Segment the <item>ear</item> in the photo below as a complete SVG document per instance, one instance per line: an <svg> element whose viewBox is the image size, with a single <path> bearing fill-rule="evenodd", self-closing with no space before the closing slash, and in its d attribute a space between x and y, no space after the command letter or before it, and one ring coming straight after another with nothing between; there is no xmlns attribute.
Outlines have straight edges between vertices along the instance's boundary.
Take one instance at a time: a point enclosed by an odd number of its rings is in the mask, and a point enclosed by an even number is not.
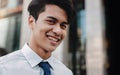
<svg viewBox="0 0 120 75"><path fill-rule="evenodd" d="M35 22L35 20L33 16L29 16L28 19L29 26L32 30L33 29Z"/></svg>

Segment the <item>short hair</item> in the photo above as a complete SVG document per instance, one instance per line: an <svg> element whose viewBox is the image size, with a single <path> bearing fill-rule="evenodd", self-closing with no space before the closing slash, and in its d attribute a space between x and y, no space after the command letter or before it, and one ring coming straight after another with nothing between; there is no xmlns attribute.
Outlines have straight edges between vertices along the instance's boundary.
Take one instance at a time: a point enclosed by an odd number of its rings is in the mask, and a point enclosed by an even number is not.
<svg viewBox="0 0 120 75"><path fill-rule="evenodd" d="M35 19L36 20L37 20L40 13L44 11L45 11L45 6L49 4L53 4L56 5L61 8L66 12L68 19L67 19L70 24L74 11L73 13L74 9L73 11L73 5L71 1L69 0L32 0L29 5L28 8L29 15L32 15Z"/></svg>

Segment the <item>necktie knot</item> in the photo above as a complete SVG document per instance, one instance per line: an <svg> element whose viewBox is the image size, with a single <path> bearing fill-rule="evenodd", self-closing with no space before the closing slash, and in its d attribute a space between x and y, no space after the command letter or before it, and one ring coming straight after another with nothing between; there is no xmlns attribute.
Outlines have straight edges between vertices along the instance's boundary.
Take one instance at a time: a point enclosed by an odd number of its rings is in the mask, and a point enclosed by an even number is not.
<svg viewBox="0 0 120 75"><path fill-rule="evenodd" d="M44 75L51 75L50 70L50 66L48 62L40 62L39 65L44 71Z"/></svg>

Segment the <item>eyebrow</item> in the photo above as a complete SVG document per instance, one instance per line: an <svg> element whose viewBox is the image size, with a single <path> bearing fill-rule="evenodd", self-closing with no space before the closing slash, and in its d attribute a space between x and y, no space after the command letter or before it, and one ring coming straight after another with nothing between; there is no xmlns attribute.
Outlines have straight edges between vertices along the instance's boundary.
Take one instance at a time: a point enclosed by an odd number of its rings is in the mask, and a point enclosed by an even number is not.
<svg viewBox="0 0 120 75"><path fill-rule="evenodd" d="M59 21L57 19L51 16L46 17L49 18L50 18L56 21Z"/></svg>
<svg viewBox="0 0 120 75"><path fill-rule="evenodd" d="M56 21L58 21L55 17L49 16L46 18L50 18ZM69 23L65 21L62 23L69 25Z"/></svg>

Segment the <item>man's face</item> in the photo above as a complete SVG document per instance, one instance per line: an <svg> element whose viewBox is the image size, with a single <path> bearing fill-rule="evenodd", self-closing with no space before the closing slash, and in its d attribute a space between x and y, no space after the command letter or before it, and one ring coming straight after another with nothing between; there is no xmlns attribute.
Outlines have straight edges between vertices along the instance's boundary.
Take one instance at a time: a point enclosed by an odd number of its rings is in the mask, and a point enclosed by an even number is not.
<svg viewBox="0 0 120 75"><path fill-rule="evenodd" d="M55 5L46 5L45 10L45 11L39 14L37 21L34 21L36 20L32 17L33 16L29 17L29 24L32 31L31 45L32 44L34 48L35 49L41 50L39 49L49 52L51 52L56 49L57 46L62 42L65 37L67 32L68 26L67 16L64 10L59 7Z"/></svg>

